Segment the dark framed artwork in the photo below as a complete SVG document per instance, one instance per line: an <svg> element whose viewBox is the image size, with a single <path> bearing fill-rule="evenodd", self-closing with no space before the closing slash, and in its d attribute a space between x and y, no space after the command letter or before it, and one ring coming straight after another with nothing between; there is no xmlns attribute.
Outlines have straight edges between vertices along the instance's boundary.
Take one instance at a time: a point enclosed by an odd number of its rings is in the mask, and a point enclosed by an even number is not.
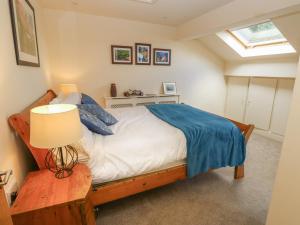
<svg viewBox="0 0 300 225"><path fill-rule="evenodd" d="M13 35L15 48L16 58L17 64L20 65L38 67L40 66L39 54L37 37L36 26L35 14L34 9L28 0L9 0L11 18Z"/></svg>
<svg viewBox="0 0 300 225"><path fill-rule="evenodd" d="M133 54L132 56L133 51L131 46L125 46L113 45L111 46L112 62L114 64L133 64Z"/></svg>
<svg viewBox="0 0 300 225"><path fill-rule="evenodd" d="M135 46L135 64L138 65L151 65L151 44L136 43Z"/></svg>
<svg viewBox="0 0 300 225"><path fill-rule="evenodd" d="M153 64L155 65L170 66L171 64L171 49L163 49L155 48L153 51L154 55Z"/></svg>

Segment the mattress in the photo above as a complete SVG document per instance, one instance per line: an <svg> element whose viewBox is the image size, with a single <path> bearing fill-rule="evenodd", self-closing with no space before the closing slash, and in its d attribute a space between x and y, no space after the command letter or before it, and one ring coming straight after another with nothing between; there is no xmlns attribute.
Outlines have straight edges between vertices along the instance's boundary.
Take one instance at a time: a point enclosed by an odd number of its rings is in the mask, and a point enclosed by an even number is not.
<svg viewBox="0 0 300 225"><path fill-rule="evenodd" d="M109 109L107 110L118 119L118 123L110 127L115 135L105 136L93 134L93 141L89 142L88 153L90 158L87 164L91 170L94 185L136 176L178 165L184 164L187 154L186 143L186 139L182 131L170 125L154 116L147 108L143 106L138 107Z"/></svg>

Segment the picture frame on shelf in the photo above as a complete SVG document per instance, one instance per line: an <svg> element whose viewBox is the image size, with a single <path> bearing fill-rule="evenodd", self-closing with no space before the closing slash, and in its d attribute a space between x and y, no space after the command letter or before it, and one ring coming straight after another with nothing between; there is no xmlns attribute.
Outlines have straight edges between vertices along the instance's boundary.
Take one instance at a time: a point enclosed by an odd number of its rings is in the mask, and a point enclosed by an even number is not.
<svg viewBox="0 0 300 225"><path fill-rule="evenodd" d="M177 93L177 91L176 82L163 82L163 90L165 95L176 95Z"/></svg>
<svg viewBox="0 0 300 225"><path fill-rule="evenodd" d="M154 65L169 66L171 65L171 49L166 49L154 48L153 53L154 57L153 59L153 63Z"/></svg>
<svg viewBox="0 0 300 225"><path fill-rule="evenodd" d="M135 43L135 64L138 65L151 65L151 53L152 49L151 48L151 44L139 43Z"/></svg>
<svg viewBox="0 0 300 225"><path fill-rule="evenodd" d="M130 46L112 45L111 46L111 50L112 64L126 64L128 65L133 64L133 48Z"/></svg>
<svg viewBox="0 0 300 225"><path fill-rule="evenodd" d="M38 44L35 15L35 12L33 7L28 0L9 0L10 11L12 27L16 58L17 65L29 66L34 67L40 67L40 62Z"/></svg>

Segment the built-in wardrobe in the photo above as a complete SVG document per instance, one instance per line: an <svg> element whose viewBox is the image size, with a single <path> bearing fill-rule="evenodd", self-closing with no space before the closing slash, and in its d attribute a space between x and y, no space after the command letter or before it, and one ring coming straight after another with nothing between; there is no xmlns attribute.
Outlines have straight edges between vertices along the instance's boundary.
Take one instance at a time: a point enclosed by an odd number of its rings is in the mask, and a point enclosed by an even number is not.
<svg viewBox="0 0 300 225"><path fill-rule="evenodd" d="M271 135L284 136L286 126L290 107L294 84L294 79L286 78L276 78L254 77L248 77L226 76L227 80L227 95L225 109L225 114L227 117L241 122L254 124L257 130Z"/></svg>

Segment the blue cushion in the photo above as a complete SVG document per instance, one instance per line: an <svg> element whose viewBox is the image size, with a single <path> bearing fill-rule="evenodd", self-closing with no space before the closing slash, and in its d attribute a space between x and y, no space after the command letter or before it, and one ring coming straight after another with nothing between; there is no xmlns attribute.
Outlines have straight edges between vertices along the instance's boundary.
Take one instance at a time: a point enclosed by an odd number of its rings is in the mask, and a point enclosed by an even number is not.
<svg viewBox="0 0 300 225"><path fill-rule="evenodd" d="M82 109L90 113L95 116L103 122L108 126L112 125L118 122L118 120L112 115L103 109L101 106L93 104L82 104L77 106L79 107L77 108Z"/></svg>
<svg viewBox="0 0 300 225"><path fill-rule="evenodd" d="M98 105L98 103L91 97L83 93L80 95L82 95L81 102L81 104L91 104Z"/></svg>
<svg viewBox="0 0 300 225"><path fill-rule="evenodd" d="M81 122L91 131L102 135L112 135L113 133L109 127L95 116L85 110L81 109L79 109L80 117Z"/></svg>

